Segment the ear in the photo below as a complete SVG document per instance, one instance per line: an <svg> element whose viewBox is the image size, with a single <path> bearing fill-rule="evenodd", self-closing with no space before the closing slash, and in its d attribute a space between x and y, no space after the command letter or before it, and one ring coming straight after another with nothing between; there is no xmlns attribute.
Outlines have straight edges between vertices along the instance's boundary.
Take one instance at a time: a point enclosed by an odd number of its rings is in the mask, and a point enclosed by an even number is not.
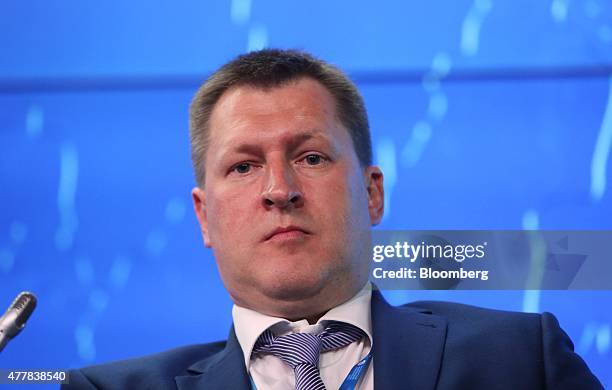
<svg viewBox="0 0 612 390"><path fill-rule="evenodd" d="M380 168L375 166L371 166L366 168L364 172L368 195L368 207L370 216L371 224L375 225L379 224L382 219L384 212L384 197L383 174Z"/></svg>
<svg viewBox="0 0 612 390"><path fill-rule="evenodd" d="M191 192L192 196L194 211L199 222L204 243L205 246L211 248L209 233L208 235L208 222L206 212L206 201L205 194L204 190L198 187L194 187Z"/></svg>

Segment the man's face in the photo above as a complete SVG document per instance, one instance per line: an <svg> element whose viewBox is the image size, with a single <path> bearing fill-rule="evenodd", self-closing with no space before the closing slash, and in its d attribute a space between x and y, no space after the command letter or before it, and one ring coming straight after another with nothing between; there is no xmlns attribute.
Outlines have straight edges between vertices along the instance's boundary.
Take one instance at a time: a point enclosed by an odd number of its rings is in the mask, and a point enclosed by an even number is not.
<svg viewBox="0 0 612 390"><path fill-rule="evenodd" d="M302 78L282 86L266 90L245 86L235 87L225 92L215 106L210 119L210 140L205 161L206 178L203 188L195 188L192 193L195 211L200 223L205 244L213 249L218 268L225 285L235 303L271 315L289 318L305 318L320 314L353 296L366 283L370 246L370 226L379 222L383 211L382 173L375 167L361 168L350 135L337 118L334 99L321 83L309 78Z"/></svg>

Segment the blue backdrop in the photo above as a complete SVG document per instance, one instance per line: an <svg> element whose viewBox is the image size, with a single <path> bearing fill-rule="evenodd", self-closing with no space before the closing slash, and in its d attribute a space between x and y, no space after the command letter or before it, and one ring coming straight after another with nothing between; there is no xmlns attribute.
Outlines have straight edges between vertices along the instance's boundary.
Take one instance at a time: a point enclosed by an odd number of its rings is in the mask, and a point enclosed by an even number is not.
<svg viewBox="0 0 612 390"><path fill-rule="evenodd" d="M369 110L376 158L386 175L387 212L381 229L612 229L611 165L612 129L612 5L604 0L472 0L413 2L386 2L376 7L349 1L278 2L254 0L231 0L215 2L110 1L93 3L73 0L60 2L37 1L0 3L0 311L22 290L31 290L39 296L39 306L24 332L0 354L0 368L66 368L146 354L181 345L225 338L231 322L230 301L221 284L210 251L203 248L188 194L193 185L187 131L187 108L192 95L209 73L240 52L269 46L306 49L346 70L360 87ZM574 341L576 348L607 387L612 387L612 291L426 292L403 291L385 294L395 304L417 299L444 299L510 310L553 311ZM204 295L207 303L196 305Z"/></svg>

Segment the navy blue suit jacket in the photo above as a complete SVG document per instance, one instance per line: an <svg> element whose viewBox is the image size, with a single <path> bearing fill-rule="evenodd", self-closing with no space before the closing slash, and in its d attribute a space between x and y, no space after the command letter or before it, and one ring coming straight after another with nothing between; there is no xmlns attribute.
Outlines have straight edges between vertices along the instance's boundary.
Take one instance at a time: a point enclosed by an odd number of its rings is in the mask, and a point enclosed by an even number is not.
<svg viewBox="0 0 612 390"><path fill-rule="evenodd" d="M531 314L499 311L446 302L418 302L398 307L389 306L378 291L373 291L372 302L374 383L377 390L398 389L428 390L433 389L599 389L603 388L579 356L573 352L573 345L552 314ZM70 384L62 387L66 389L240 389L249 390L250 386L241 348L232 329L227 341L182 347L155 355L74 370L70 372Z"/></svg>

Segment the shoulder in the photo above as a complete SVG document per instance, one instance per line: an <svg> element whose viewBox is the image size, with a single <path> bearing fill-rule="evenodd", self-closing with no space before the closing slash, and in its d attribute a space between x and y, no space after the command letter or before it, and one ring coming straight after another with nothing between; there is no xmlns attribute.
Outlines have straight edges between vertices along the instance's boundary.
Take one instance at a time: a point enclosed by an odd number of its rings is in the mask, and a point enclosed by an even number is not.
<svg viewBox="0 0 612 390"><path fill-rule="evenodd" d="M443 317L447 323L445 354L453 360L453 367L458 367L465 363L465 370L476 367L487 367L492 371L509 375L519 372L542 378L547 388L564 389L582 388L587 389L602 389L601 385L591 372L581 357L574 352L574 346L568 335L562 330L556 317L550 313L528 313L498 310L448 302L418 301L400 307L413 309Z"/></svg>
<svg viewBox="0 0 612 390"><path fill-rule="evenodd" d="M523 330L533 328L539 328L542 320L542 316L551 317L555 318L549 313L540 314L536 313L529 313L492 309L457 303L440 301L417 301L401 306L402 307L416 309L438 315L442 316L448 320L449 327L468 327L489 328L493 327L500 331L508 330L508 331Z"/></svg>
<svg viewBox="0 0 612 390"><path fill-rule="evenodd" d="M70 371L70 384L62 387L64 389L109 388L135 388L148 389L174 387L174 377L182 375L186 375L190 366L219 352L225 347L226 341L205 344L189 345L146 356L90 366Z"/></svg>
<svg viewBox="0 0 612 390"><path fill-rule="evenodd" d="M489 349L507 348L540 351L542 342L542 317L553 318L550 322L559 325L552 314L548 313L541 314L517 312L491 309L456 303L436 301L418 301L403 306L443 317L447 323L447 342L470 347L481 345L485 346Z"/></svg>

